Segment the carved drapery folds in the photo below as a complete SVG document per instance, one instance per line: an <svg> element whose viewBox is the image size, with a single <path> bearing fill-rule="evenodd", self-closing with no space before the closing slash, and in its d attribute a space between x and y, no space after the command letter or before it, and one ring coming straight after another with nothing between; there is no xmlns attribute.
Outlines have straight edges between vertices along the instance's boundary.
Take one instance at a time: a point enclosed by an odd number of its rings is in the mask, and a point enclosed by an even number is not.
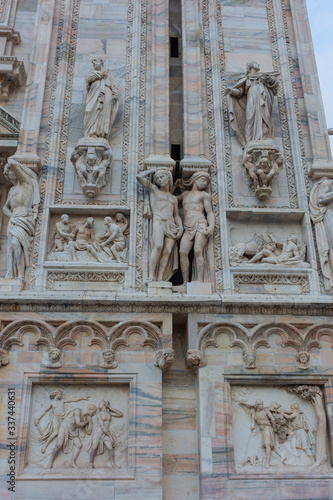
<svg viewBox="0 0 333 500"><path fill-rule="evenodd" d="M243 149L243 165L249 177L251 186L259 200L264 200L271 195L273 179L277 177L283 166L283 159L279 150L274 141L274 131L272 114L274 98L277 94L279 83L277 77L279 73L262 73L258 63L252 61L247 64L246 73L242 75L233 88L228 88L229 102L230 123Z"/></svg>
<svg viewBox="0 0 333 500"><path fill-rule="evenodd" d="M291 347L295 349L298 369L302 370L306 370L310 368L310 355L309 353L312 348L321 348L320 338L324 336L329 336L333 348L333 325L324 324L312 325L302 332L293 325L286 323L264 323L256 326L249 330L243 325L236 323L222 322L224 323L215 323L205 326L198 337L197 348L204 354L207 347L219 347L218 336L224 334L228 335L230 340L229 347L241 347L243 355L243 364L246 369L254 369L257 367L256 362L256 350L260 347L271 348L268 340L271 335L279 335L282 341L281 347Z"/></svg>
<svg viewBox="0 0 333 500"><path fill-rule="evenodd" d="M76 338L86 335L91 339L87 347L97 346L101 349L100 366L106 369L113 369L117 367L118 363L115 358L118 349L131 347L130 337L133 335L141 338L139 345L142 348L148 347L157 352L153 361L159 360L156 366L164 370L169 367L173 359L173 350L169 348L163 348L162 334L159 328L152 323L146 321L134 320L125 321L117 324L110 328L93 321L72 321L64 323L56 328L50 324L42 321L25 321L17 320L4 327L0 337L0 366L8 364L8 351L14 345L23 347L23 335L28 334L37 335L36 346L45 347L48 351L48 358L44 365L49 368L58 368L62 367L61 358L63 348L68 345L77 346Z"/></svg>

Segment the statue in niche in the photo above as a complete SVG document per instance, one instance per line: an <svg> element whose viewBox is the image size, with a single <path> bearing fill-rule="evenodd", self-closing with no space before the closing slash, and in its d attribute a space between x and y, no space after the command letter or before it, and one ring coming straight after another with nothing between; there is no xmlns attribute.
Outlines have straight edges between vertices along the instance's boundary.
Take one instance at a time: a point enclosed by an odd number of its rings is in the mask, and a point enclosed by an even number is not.
<svg viewBox="0 0 333 500"><path fill-rule="evenodd" d="M90 467L94 467L94 460L96 456L104 453L107 448L109 455L110 467L113 469L118 467L115 462L115 456L116 438L110 430L110 426L112 417L119 418L124 417L122 412L111 407L109 401L102 400L98 405L99 411L97 414L98 425L93 432L91 448L89 458Z"/></svg>
<svg viewBox="0 0 333 500"><path fill-rule="evenodd" d="M268 234L271 242L267 243L262 250L249 260L249 264L260 262L264 264L276 264L285 266L286 265L293 265L299 267L311 267L308 263L304 262L305 258L305 245L299 243L297 237L293 234L291 234L287 237L286 242L275 241L272 233Z"/></svg>
<svg viewBox="0 0 333 500"><path fill-rule="evenodd" d="M99 250L96 243L95 236L95 232L93 228L94 223L94 219L89 216L84 224L80 224L76 226L73 232L73 241L69 241L69 250L71 257L71 261L77 261L76 252L74 251L87 251L93 255L98 262L102 262L99 255Z"/></svg>
<svg viewBox="0 0 333 500"><path fill-rule="evenodd" d="M329 292L333 290L333 213L332 209L333 205L333 180L326 178L324 178L315 183L311 192L309 205L310 209L311 218L315 226L317 245L320 260L321 268L324 278L324 289Z"/></svg>
<svg viewBox="0 0 333 500"><path fill-rule="evenodd" d="M48 355L49 359L48 360L45 364L46 367L51 368L60 368L61 366L61 351L57 347L53 347L49 349Z"/></svg>
<svg viewBox="0 0 333 500"><path fill-rule="evenodd" d="M168 168L161 168L157 169L151 169L137 175L138 182L149 192L151 215L149 212L146 216L152 217L152 250L149 261L149 280L154 281L168 281L178 268L178 258L176 242L183 233L183 226L178 211L178 205L177 198L170 192L173 182L172 174ZM153 174L153 183L146 178Z"/></svg>
<svg viewBox="0 0 333 500"><path fill-rule="evenodd" d="M120 226L112 221L112 217L105 217L104 222L106 229L105 233L98 238L98 242L100 247L112 258L116 259L118 263L121 263L120 252L124 251L126 244L126 240L122 230Z"/></svg>
<svg viewBox="0 0 333 500"><path fill-rule="evenodd" d="M255 193L259 200L263 200L269 197L272 191L271 183L283 167L283 160L274 141L274 130L272 113L273 109L274 98L277 94L279 84L276 73L261 73L258 62L251 61L247 65L246 74L242 75L234 87L227 89L229 100L230 123L244 151L243 158L243 165L252 180Z"/></svg>
<svg viewBox="0 0 333 500"><path fill-rule="evenodd" d="M310 357L309 353L305 351L302 351L297 353L296 358L298 364L298 368L302 370L307 370L311 367L309 365Z"/></svg>
<svg viewBox="0 0 333 500"><path fill-rule="evenodd" d="M101 362L100 364L101 368L112 369L117 368L118 364L115 359L115 354L113 349L109 348L108 348L102 351L102 357Z"/></svg>
<svg viewBox="0 0 333 500"><path fill-rule="evenodd" d="M104 63L102 59L96 58L92 60L93 69L86 75L86 84L87 94L84 115L84 137L109 139L110 133L118 111L119 103L119 93L111 75L107 71L103 70Z"/></svg>
<svg viewBox="0 0 333 500"><path fill-rule="evenodd" d="M14 184L9 190L6 202L3 208L3 212L9 219L7 231L7 272L5 278L11 279L16 278L23 283L25 279L26 272L29 267L30 253L35 231L35 224L40 197L36 173L31 169L10 158L4 169L4 174L5 178Z"/></svg>
<svg viewBox="0 0 333 500"><path fill-rule="evenodd" d="M63 399L63 392L59 389L49 393L50 403L44 411L33 421L41 436L38 443L43 444L43 446L40 453L44 454L48 446L58 435L61 423L64 421L66 414L65 404L77 402L84 400L89 400L89 397L79 398ZM49 411L49 420L44 430L39 423L42 419Z"/></svg>
<svg viewBox="0 0 333 500"><path fill-rule="evenodd" d="M85 194L90 198L96 196L106 184L107 173L110 169L112 161L112 151L110 146L104 142L100 144L92 144L88 141L81 138L71 155L71 160L76 170L80 187Z"/></svg>
<svg viewBox="0 0 333 500"><path fill-rule="evenodd" d="M51 251L58 252L63 252L66 246L69 242L71 238L71 227L69 223L69 217L67 214L63 214L60 221L56 223L56 228L54 238L54 243L53 247Z"/></svg>
<svg viewBox="0 0 333 500"><path fill-rule="evenodd" d="M175 182L175 187L180 187L182 194L178 196L178 200L182 202L184 214L184 233L180 242L180 263L184 286L190 281L190 267L189 254L192 248L194 249L194 256L192 270L192 281L206 282L210 282L210 269L207 251L208 238L214 233L215 217L212 208L211 199L211 195L206 192L210 182L210 174L204 171L198 171L193 174L188 181L180 180Z"/></svg>
<svg viewBox="0 0 333 500"><path fill-rule="evenodd" d="M276 423L274 417L269 409L264 407L264 402L258 399L253 405L251 405L245 402L239 402L249 411L246 411L250 414L251 420L251 432L255 431L255 425L257 425L259 429L261 437L261 445L264 449L266 458L265 467L269 469L270 465L271 453L275 446L275 441Z"/></svg>
<svg viewBox="0 0 333 500"><path fill-rule="evenodd" d="M77 174L80 187L84 194L88 197L92 198L99 194L107 182L107 175L111 167L113 157L112 150L108 142L113 124L117 115L119 104L119 93L111 75L107 71L103 70L103 59L96 58L92 60L93 68L87 75L86 80L87 95L86 99L83 124L84 126L84 137L80 138L71 155L71 159Z"/></svg>
<svg viewBox="0 0 333 500"><path fill-rule="evenodd" d="M78 408L72 410L67 413L60 425L58 434L56 440L56 444L51 456L49 467L51 469L57 456L58 456L61 450L65 453L70 453L73 449L70 467L77 467L76 462L82 447L82 442L80 436L80 432L85 435L86 434L91 435L93 427L92 417L98 412L96 406L92 404L85 410Z"/></svg>
<svg viewBox="0 0 333 500"><path fill-rule="evenodd" d="M305 262L306 248L306 244L298 239L294 234L290 234L287 238L285 242L280 242L275 239L271 232L268 236L270 241L266 241L263 235L259 235L255 234L251 242L233 244L230 249L229 254L231 265L239 265L244 263L253 264L259 263L264 264L274 264L284 266L292 266L306 268L310 267L309 263ZM257 253L253 254L257 247Z"/></svg>

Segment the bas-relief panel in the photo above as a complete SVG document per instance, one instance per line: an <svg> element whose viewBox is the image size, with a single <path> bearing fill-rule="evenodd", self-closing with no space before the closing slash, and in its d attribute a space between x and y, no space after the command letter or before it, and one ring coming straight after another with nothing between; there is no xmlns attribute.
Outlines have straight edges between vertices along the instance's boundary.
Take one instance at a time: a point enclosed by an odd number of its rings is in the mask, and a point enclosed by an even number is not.
<svg viewBox="0 0 333 500"><path fill-rule="evenodd" d="M123 478L129 476L128 444L129 428L129 388L128 384L105 385L93 384L73 385L33 384L32 389L30 417L28 428L28 440L25 465L23 476L36 477L59 477L68 478L88 475L92 478Z"/></svg>
<svg viewBox="0 0 333 500"><path fill-rule="evenodd" d="M240 386L234 385L231 390L235 472L247 475L254 474L292 474L323 473L332 472L329 460L327 438L327 427L322 390L317 386L287 386L283 387L271 386L260 387L256 386Z"/></svg>

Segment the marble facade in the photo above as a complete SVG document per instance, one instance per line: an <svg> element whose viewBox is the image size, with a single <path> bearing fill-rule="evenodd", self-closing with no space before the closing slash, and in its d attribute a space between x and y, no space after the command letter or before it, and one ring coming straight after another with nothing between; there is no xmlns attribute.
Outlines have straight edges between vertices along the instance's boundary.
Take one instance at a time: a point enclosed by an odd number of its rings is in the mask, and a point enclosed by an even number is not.
<svg viewBox="0 0 333 500"><path fill-rule="evenodd" d="M304 0L171 0L165 3L123 0L0 0L0 209L0 432L0 497L8 500L87 498L171 500L258 500L332 499L333 495L332 385L333 381L333 226L331 213L333 166ZM15 441L15 492L7 482L10 435Z"/></svg>

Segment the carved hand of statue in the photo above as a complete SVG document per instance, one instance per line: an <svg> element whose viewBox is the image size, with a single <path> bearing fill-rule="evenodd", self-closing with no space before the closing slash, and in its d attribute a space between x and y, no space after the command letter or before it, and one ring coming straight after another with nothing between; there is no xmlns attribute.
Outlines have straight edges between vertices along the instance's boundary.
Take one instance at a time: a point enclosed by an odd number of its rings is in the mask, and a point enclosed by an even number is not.
<svg viewBox="0 0 333 500"><path fill-rule="evenodd" d="M88 396L81 399L88 401L90 398L90 396Z"/></svg>
<svg viewBox="0 0 333 500"><path fill-rule="evenodd" d="M209 227L203 228L201 230L202 234L208 237L212 236L212 235L214 231L214 226L212 227L207 226Z"/></svg>
<svg viewBox="0 0 333 500"><path fill-rule="evenodd" d="M40 421L40 418L36 418L34 419L34 423L37 427Z"/></svg>
<svg viewBox="0 0 333 500"><path fill-rule="evenodd" d="M233 88L235 89L229 88L227 88L226 91L226 95L229 95L237 97L240 96L241 92L239 89Z"/></svg>

